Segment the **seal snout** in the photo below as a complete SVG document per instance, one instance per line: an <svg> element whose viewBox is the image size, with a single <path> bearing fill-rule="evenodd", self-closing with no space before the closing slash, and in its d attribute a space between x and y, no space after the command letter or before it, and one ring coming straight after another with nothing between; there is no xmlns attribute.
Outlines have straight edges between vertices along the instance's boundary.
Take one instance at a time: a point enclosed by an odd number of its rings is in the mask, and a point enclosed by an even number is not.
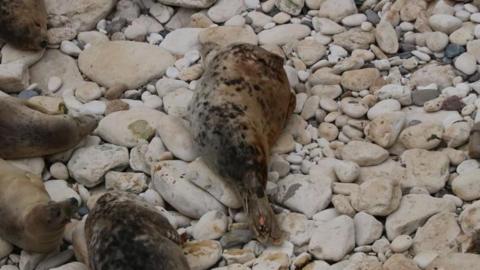
<svg viewBox="0 0 480 270"><path fill-rule="evenodd" d="M81 137L91 133L97 126L98 122L96 118L90 115L84 115L80 116L75 118L75 119L78 125Z"/></svg>
<svg viewBox="0 0 480 270"><path fill-rule="evenodd" d="M40 47L44 49L47 48L48 44L48 41L45 39L41 41L39 45L40 45Z"/></svg>

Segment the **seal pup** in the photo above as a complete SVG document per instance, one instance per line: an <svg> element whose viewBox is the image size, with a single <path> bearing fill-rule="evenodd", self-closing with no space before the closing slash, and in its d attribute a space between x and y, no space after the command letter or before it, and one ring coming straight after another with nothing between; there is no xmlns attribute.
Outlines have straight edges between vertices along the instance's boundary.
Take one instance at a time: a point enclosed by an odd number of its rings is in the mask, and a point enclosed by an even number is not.
<svg viewBox="0 0 480 270"><path fill-rule="evenodd" d="M136 195L124 192L113 191L106 193L99 198L87 218L85 226L85 233L87 244L90 270L97 270L186 270L190 269L182 250L178 245L182 242L177 232L160 212Z"/></svg>
<svg viewBox="0 0 480 270"><path fill-rule="evenodd" d="M22 100L12 97L6 96L0 98L0 146L0 158L8 159L12 159L36 157L53 154L65 151L77 145L84 137L92 132L97 127L97 122L95 118L91 116L81 116L76 118L66 115L51 115L43 113L39 107Z"/></svg>
<svg viewBox="0 0 480 270"><path fill-rule="evenodd" d="M265 192L267 180L270 150L281 133L294 109L295 95L291 92L288 80L283 67L284 59L258 46L247 44L235 44L219 50L209 60L202 78L199 82L195 94L189 107L192 130L198 149L203 154L207 164L235 186L243 201L243 206L249 217L250 222L258 240L265 243L270 242L277 244L282 241L283 236Z"/></svg>
<svg viewBox="0 0 480 270"><path fill-rule="evenodd" d="M47 47L48 43L47 32L47 13L44 0L0 0L0 38L20 49L27 50L40 50Z"/></svg>
<svg viewBox="0 0 480 270"><path fill-rule="evenodd" d="M29 252L46 253L50 252L56 249L62 242L65 226L76 212L78 206L77 200L73 198L60 202L52 202L49 196L40 177L18 168L0 158L0 237L13 244Z"/></svg>

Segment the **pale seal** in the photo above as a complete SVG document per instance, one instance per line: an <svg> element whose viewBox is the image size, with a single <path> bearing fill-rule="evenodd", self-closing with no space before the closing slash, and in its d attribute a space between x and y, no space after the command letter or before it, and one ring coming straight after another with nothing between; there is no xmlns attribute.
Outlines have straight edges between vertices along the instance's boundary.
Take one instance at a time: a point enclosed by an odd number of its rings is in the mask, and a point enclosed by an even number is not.
<svg viewBox="0 0 480 270"><path fill-rule="evenodd" d="M72 198L62 202L55 202L51 201L40 176L35 175L14 166L0 158L0 237L25 250L31 252L46 253L55 250L62 242L65 225L75 213L78 205L76 199Z"/></svg>
<svg viewBox="0 0 480 270"><path fill-rule="evenodd" d="M0 0L0 38L17 48L27 50L40 50L47 47L48 43L47 34L47 13L44 0Z"/></svg>
<svg viewBox="0 0 480 270"><path fill-rule="evenodd" d="M87 244L90 270L97 270L186 270L190 269L182 250L178 245L182 242L180 237L164 216L152 206L136 195L117 191L106 193L99 198L86 220L85 231Z"/></svg>
<svg viewBox="0 0 480 270"><path fill-rule="evenodd" d="M67 115L51 115L43 113L34 105L16 98L6 96L0 98L0 158L9 159L36 157L63 152L76 146L81 140L95 129L97 122L95 118L91 116L72 117Z"/></svg>
<svg viewBox="0 0 480 270"><path fill-rule="evenodd" d="M265 191L267 180L270 151L285 126L288 119L293 111L295 103L295 95L291 92L288 80L283 67L284 61L281 57L271 53L260 47L248 44L235 44L219 50L208 62L203 76L199 82L196 91L189 108L190 112L190 120L195 140L207 164L235 186L243 200L243 204L259 241L278 243L282 237L282 232L279 228Z"/></svg>

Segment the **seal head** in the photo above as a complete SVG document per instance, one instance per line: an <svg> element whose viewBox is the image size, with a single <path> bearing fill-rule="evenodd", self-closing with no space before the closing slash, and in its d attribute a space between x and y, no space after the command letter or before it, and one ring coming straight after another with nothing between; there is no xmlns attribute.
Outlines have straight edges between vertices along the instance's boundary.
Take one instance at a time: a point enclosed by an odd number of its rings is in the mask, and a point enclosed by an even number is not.
<svg viewBox="0 0 480 270"><path fill-rule="evenodd" d="M48 45L47 30L47 14L44 0L0 0L0 38L20 49L27 50L40 50L46 48Z"/></svg>

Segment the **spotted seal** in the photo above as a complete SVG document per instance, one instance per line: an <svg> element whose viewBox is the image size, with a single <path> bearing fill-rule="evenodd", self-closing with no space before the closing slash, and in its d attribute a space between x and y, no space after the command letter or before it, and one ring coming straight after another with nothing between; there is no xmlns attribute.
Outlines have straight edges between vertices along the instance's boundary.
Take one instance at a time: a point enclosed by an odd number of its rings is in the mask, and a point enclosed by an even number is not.
<svg viewBox="0 0 480 270"><path fill-rule="evenodd" d="M55 202L51 201L40 176L29 173L14 166L0 158L0 237L25 250L31 252L46 253L55 250L61 243L63 238L65 225L76 211L77 206L77 200L73 198L60 202Z"/></svg>
<svg viewBox="0 0 480 270"><path fill-rule="evenodd" d="M47 34L47 13L44 0L0 0L0 38L17 48L27 50L40 50L47 47L48 43Z"/></svg>
<svg viewBox="0 0 480 270"><path fill-rule="evenodd" d="M83 138L94 130L97 124L96 118L89 116L83 116L75 118L67 115L51 115L43 113L41 108L22 100L8 96L0 97L0 146L0 158L11 159L35 157L53 154L65 151L77 145Z"/></svg>
<svg viewBox="0 0 480 270"><path fill-rule="evenodd" d="M99 198L86 220L85 228L90 270L169 270L173 269L180 270L186 270L190 269L182 250L178 245L182 242L180 237L165 217L160 214L157 210L137 196L126 192L114 191L106 193Z"/></svg>
<svg viewBox="0 0 480 270"><path fill-rule="evenodd" d="M234 44L218 50L210 57L189 108L191 125L195 141L207 164L235 186L243 201L243 206L249 217L253 229L259 241L277 243L281 241L282 235L265 192L267 180L270 151L282 131L294 109L295 95L291 92L288 80L283 67L284 59L257 46L248 44Z"/></svg>

